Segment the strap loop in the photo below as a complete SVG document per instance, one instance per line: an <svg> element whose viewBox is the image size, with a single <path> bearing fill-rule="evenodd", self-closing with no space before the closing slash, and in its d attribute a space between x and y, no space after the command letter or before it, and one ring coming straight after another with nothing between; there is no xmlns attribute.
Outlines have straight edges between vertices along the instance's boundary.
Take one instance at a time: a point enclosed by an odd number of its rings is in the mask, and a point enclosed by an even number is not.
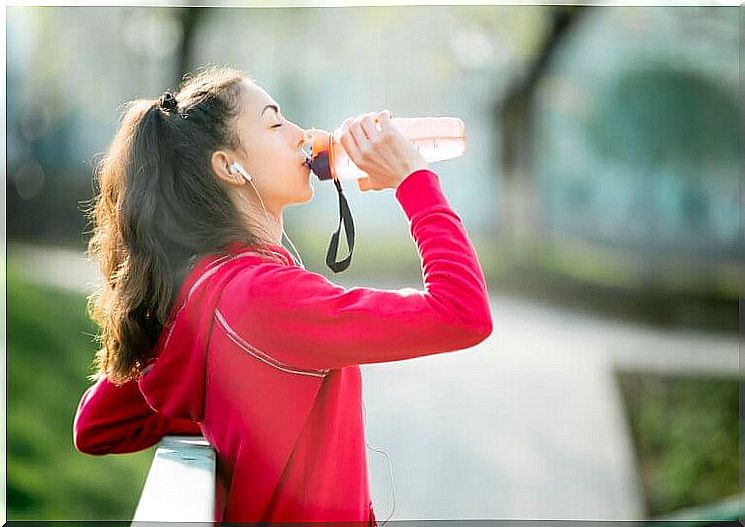
<svg viewBox="0 0 745 527"><path fill-rule="evenodd" d="M345 196L340 182L338 178L334 178L333 181L336 187L339 197L339 203L340 217L339 226L336 232L332 234L326 257L326 263L329 268L336 273L342 272L348 268L351 262L355 239L355 233L353 219ZM342 222L344 223L345 235L349 252L348 256L341 261L337 261L339 240Z"/></svg>

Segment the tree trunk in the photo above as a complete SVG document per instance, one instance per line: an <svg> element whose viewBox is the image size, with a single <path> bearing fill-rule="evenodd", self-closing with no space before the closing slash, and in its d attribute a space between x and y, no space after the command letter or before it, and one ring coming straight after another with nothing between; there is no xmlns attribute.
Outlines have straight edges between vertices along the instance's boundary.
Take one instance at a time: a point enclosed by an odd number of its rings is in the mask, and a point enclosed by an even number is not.
<svg viewBox="0 0 745 527"><path fill-rule="evenodd" d="M176 73L177 79L176 85L179 85L185 73L189 72L193 66L194 56L194 43L197 30L207 15L205 8L197 7L186 7L178 10L177 18L181 24L183 33L181 43L177 51L176 63L177 67Z"/></svg>
<svg viewBox="0 0 745 527"><path fill-rule="evenodd" d="M537 198L533 164L535 135L534 125L535 115L534 107L536 87L550 67L552 59L566 37L590 8L586 6L552 6L550 16L551 20L546 36L534 62L528 70L527 74L516 82L507 90L507 94L495 110L497 124L501 129L502 174L503 178L500 215L502 232L507 241L520 243L533 234L536 228L539 212L539 203Z"/></svg>

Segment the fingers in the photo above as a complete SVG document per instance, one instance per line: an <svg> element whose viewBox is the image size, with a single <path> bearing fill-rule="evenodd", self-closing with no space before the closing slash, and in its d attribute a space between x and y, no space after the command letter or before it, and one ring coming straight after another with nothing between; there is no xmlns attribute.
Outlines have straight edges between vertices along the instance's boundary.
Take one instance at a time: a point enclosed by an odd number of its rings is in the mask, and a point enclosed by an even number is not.
<svg viewBox="0 0 745 527"><path fill-rule="evenodd" d="M379 121L381 125L383 132L389 131L394 128L392 124L391 119L390 111L386 109L380 112L379 117Z"/></svg>
<svg viewBox="0 0 745 527"><path fill-rule="evenodd" d="M349 125L348 130L348 134L352 137L356 147L355 152L356 156L350 154L350 156L357 165L369 151L369 142L365 133L360 124L365 115L366 114L360 114L353 119Z"/></svg>
<svg viewBox="0 0 745 527"><path fill-rule="evenodd" d="M372 143L376 143L380 141L382 137L382 132L378 130L377 126L378 116L375 114L366 114L364 118L361 120L360 125L368 139Z"/></svg>
<svg viewBox="0 0 745 527"><path fill-rule="evenodd" d="M390 120L390 113L387 109L380 112L361 114L354 117L347 118L340 127L341 131L340 141L352 161L363 170L375 175L375 177L366 176L357 180L359 191L378 190L386 187L386 182L376 179L378 172L387 173L390 169L389 164L391 155L396 153L390 151L390 141L392 137L391 132L397 132Z"/></svg>
<svg viewBox="0 0 745 527"><path fill-rule="evenodd" d="M351 117L346 118L339 127L342 133L346 132L350 124L353 122L354 116L349 116Z"/></svg>

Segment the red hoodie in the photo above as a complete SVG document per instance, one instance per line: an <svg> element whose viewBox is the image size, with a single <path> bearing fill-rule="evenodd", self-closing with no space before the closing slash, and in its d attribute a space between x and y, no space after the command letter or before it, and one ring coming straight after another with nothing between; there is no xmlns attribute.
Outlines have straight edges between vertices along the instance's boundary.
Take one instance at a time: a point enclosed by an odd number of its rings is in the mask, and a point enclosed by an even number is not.
<svg viewBox="0 0 745 527"><path fill-rule="evenodd" d="M476 254L459 216L449 205L436 173L421 169L406 176L394 194L407 218L421 258L425 289L384 290L366 287L341 288L322 275L300 268L284 248L273 244L274 259L241 244L230 244L227 255L202 258L186 277L172 314L155 349L155 356L138 379L116 388L104 378L84 393L73 426L76 449L93 454L130 452L154 445L166 434L202 434L217 451L216 521L354 521L375 524L369 489L363 422L360 364L396 361L472 347L491 335L492 323L485 280Z"/></svg>

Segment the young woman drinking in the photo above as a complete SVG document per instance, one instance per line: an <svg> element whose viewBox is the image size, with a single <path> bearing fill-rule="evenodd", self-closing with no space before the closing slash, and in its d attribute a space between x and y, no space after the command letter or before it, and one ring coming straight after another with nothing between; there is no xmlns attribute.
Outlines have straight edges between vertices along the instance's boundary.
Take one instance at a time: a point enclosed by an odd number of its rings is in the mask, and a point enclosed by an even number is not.
<svg viewBox="0 0 745 527"><path fill-rule="evenodd" d="M360 364L394 361L470 348L490 336L492 323L483 271L462 222L445 197L439 179L409 141L392 126L387 110L345 120L341 142L353 161L370 176L357 181L361 191L393 189L421 258L424 289L386 290L362 287L344 288L298 264L282 244L284 207L309 201L314 193L303 151L304 130L284 117L278 102L238 68L213 66L185 80L177 94L166 93L157 100L138 99L127 106L117 133L96 171L100 189L91 212L94 226L88 254L97 260L105 282L89 299L89 313L100 327L101 349L96 353L94 384L82 395L73 426L73 440L78 451L97 455L138 451L156 444L166 434L203 434L217 453L216 521L346 521L376 524L369 489L363 422Z"/></svg>

